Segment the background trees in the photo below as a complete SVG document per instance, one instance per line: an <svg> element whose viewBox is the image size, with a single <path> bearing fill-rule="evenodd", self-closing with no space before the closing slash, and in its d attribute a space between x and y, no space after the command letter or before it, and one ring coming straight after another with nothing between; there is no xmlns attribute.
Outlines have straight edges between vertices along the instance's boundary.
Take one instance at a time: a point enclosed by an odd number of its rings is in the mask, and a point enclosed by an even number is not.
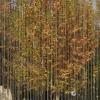
<svg viewBox="0 0 100 100"><path fill-rule="evenodd" d="M96 17L96 28L99 35L98 39L99 43L98 51L99 50L100 51L100 1L98 0L97 0L96 4L97 4ZM100 52L98 54L98 64L99 66L98 71L99 69L98 73L100 73ZM100 78L100 74L98 74L99 81L97 82L100 84ZM99 87L100 88L100 86L99 84ZM100 90L99 89L99 92ZM100 99L100 96L99 97Z"/></svg>
<svg viewBox="0 0 100 100"><path fill-rule="evenodd" d="M7 42L4 44L5 48L3 51L5 56L3 57L4 63L6 63L5 67L7 74L8 72L8 76L7 80L14 81L21 92L25 92L23 91L27 89L32 89L44 91L46 90L49 91L53 91L49 95L51 94L51 99L52 97L52 93L57 94L60 92L64 91L66 94L79 91L83 88L85 89L87 85L88 77L89 77L87 73L89 71L86 67L90 61L94 58L95 54L95 50L97 46L96 44L97 44L96 36L94 28L94 17L92 7L90 2L86 2L78 0L54 0L49 1L45 0L37 0L31 1L27 0L21 1L23 0L17 0L16 3L16 7L13 9L11 6L8 8L12 10L8 12L9 19L6 20L11 22L8 23L10 24L7 29L6 28L8 34L10 32L9 37L5 35ZM58 95L53 97L56 99L59 99ZM91 67L94 68L95 66Z"/></svg>

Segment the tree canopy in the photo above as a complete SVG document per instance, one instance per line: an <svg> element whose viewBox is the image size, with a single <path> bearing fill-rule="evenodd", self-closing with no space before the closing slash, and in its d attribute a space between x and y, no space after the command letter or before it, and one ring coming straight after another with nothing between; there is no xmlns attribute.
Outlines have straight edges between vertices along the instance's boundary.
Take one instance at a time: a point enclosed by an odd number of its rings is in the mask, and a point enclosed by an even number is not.
<svg viewBox="0 0 100 100"><path fill-rule="evenodd" d="M16 0L16 7L15 5L13 9L12 6L8 6L9 2L4 4L7 8L8 9L4 16L9 18L5 19L4 25L8 21L7 28L2 26L3 30L5 29L4 33L6 33L7 34L2 34L6 39L7 40L1 44L5 47L3 49L5 53L3 57L3 63L7 63L5 65L5 69L4 69L8 74L7 73L9 81L10 80L14 80L18 86L23 85L24 85L28 88L36 89L47 89L52 91L53 92L57 92L64 91L68 93L72 91L77 91L85 86L87 82L87 74L86 67L87 63L89 63L95 55L95 50L97 46L97 42L95 30L94 25L94 14L91 3L89 1L79 0L43 0ZM1 24L1 19L0 22Z"/></svg>

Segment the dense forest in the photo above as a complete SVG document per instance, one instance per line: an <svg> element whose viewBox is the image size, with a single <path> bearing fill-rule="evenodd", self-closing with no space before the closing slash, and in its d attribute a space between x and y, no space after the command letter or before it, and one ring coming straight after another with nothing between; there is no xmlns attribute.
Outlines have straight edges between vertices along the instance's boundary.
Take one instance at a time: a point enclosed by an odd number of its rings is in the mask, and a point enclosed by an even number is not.
<svg viewBox="0 0 100 100"><path fill-rule="evenodd" d="M12 100L99 100L100 74L100 15L100 1L98 0L94 8L91 0L0 0L0 84L5 88L11 90Z"/></svg>

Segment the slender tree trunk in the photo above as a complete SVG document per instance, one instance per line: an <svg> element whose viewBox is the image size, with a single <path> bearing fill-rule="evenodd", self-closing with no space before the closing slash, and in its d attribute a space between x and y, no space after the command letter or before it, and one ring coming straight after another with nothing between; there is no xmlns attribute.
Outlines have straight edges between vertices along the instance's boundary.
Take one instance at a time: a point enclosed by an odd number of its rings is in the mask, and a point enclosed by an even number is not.
<svg viewBox="0 0 100 100"><path fill-rule="evenodd" d="M60 100L60 97L59 93L56 93L56 100Z"/></svg>

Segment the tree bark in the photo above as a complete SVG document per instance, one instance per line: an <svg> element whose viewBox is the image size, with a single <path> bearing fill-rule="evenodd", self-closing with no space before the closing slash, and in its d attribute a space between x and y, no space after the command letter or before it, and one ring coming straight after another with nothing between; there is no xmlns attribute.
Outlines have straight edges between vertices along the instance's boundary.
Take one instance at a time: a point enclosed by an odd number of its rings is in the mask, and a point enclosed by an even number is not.
<svg viewBox="0 0 100 100"><path fill-rule="evenodd" d="M60 100L60 97L59 93L56 93L56 100Z"/></svg>

